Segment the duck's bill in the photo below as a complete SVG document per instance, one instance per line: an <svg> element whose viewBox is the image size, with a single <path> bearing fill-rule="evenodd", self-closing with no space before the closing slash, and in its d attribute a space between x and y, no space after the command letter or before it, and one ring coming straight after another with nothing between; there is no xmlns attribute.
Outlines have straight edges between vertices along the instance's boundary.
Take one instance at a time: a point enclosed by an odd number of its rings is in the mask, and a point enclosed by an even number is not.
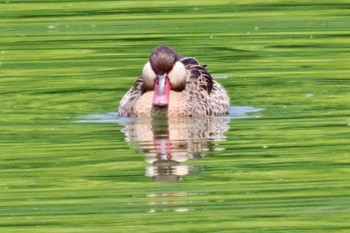
<svg viewBox="0 0 350 233"><path fill-rule="evenodd" d="M167 76L165 75L158 75L155 81L154 92L153 101L153 105L159 107L164 107L168 105L169 104L170 86L170 82Z"/></svg>

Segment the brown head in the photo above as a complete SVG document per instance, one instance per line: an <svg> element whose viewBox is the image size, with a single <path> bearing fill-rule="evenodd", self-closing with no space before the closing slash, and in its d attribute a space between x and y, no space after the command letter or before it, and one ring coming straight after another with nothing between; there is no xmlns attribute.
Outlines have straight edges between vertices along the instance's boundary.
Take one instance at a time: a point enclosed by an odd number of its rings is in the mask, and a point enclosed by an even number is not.
<svg viewBox="0 0 350 233"><path fill-rule="evenodd" d="M158 107L162 107L167 106L169 102L169 98L170 90L181 91L184 89L186 82L186 70L184 65L179 61L180 57L171 47L167 46L160 46L155 48L151 54L149 61L145 65L143 69L142 76L145 90L147 91L154 90L153 102L153 106Z"/></svg>
<svg viewBox="0 0 350 233"><path fill-rule="evenodd" d="M155 48L151 54L150 57L150 62L152 69L156 74L157 75L161 75L168 74L172 69L179 56L176 53L171 47L167 46L160 46L156 48Z"/></svg>

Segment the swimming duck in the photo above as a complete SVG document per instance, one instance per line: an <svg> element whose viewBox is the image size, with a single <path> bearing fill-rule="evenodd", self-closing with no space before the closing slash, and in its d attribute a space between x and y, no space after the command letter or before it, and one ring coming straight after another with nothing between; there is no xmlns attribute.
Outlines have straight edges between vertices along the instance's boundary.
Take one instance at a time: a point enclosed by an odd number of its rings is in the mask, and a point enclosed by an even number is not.
<svg viewBox="0 0 350 233"><path fill-rule="evenodd" d="M122 117L156 116L156 115L179 116L191 116L195 117L204 116L215 116L228 114L230 105L230 100L225 90L220 84L213 80L211 76L205 68L205 65L200 64L195 58L189 57L183 57L179 55L170 46L159 46L153 50L148 61L144 66L141 75L127 93L123 97L119 104L118 115Z"/></svg>

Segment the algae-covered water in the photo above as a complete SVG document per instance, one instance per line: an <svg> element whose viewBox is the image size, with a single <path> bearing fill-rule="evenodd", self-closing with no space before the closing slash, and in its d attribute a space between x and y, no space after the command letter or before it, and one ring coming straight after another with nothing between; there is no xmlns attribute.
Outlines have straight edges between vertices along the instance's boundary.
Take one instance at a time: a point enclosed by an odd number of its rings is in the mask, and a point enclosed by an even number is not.
<svg viewBox="0 0 350 233"><path fill-rule="evenodd" d="M225 1L50 1L7 0L0 3L0 232L350 232L350 90L350 3L344 0L326 1L272 1ZM227 90L231 98L231 111L229 116L210 119L136 119L118 118L115 113L120 100L138 76L152 49L161 44L170 45L183 55L196 57Z"/></svg>

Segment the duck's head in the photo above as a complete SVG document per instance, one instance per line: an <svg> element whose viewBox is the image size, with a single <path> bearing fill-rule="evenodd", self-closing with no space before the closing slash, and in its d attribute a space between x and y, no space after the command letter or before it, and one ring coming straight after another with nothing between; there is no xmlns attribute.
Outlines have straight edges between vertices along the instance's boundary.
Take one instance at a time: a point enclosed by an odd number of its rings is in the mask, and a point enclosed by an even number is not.
<svg viewBox="0 0 350 233"><path fill-rule="evenodd" d="M180 57L171 47L167 46L160 46L155 48L151 54L150 58L143 68L142 77L143 83L146 91L154 90L153 102L153 106L158 107L166 107L169 103L170 90L178 91L182 91L185 87L186 81L186 70L184 64L179 61Z"/></svg>

